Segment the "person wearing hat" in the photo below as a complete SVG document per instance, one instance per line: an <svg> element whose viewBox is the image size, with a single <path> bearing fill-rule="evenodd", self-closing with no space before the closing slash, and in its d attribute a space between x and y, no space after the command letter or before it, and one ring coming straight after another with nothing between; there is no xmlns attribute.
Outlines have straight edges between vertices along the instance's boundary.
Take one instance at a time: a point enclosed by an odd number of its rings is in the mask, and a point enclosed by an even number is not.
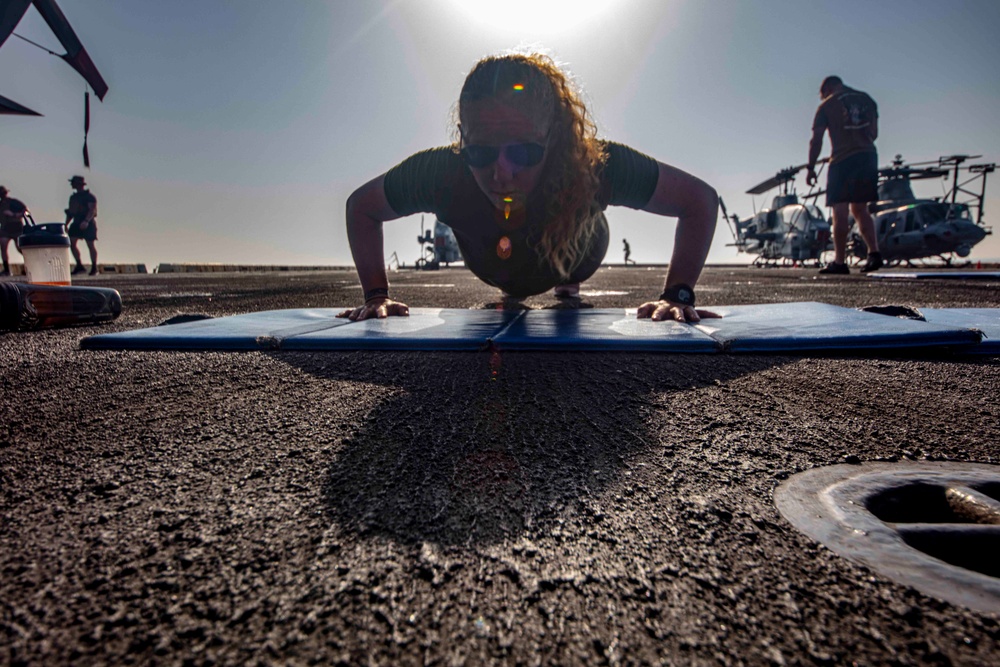
<svg viewBox="0 0 1000 667"><path fill-rule="evenodd" d="M25 224L25 217L28 212L24 203L14 198L9 197L9 190L4 186L0 184L0 255L2 259L3 269L0 276L10 276L8 248L9 242L13 240L16 248L20 252L18 241Z"/></svg>
<svg viewBox="0 0 1000 667"><path fill-rule="evenodd" d="M86 187L85 178L79 175L74 175L69 181L75 191L70 197L66 215L67 233L71 240L71 251L77 264L72 273L77 274L85 271L80 253L77 244L80 239L85 240L88 246L91 262L91 268L90 275L97 275L97 251L96 247L97 235L97 199Z"/></svg>

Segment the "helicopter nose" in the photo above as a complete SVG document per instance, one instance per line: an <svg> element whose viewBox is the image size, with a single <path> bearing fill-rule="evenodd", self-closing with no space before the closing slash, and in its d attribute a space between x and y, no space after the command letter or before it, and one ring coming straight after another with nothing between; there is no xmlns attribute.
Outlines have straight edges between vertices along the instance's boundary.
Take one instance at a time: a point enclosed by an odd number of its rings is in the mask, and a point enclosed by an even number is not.
<svg viewBox="0 0 1000 667"><path fill-rule="evenodd" d="M956 235L963 239L967 240L974 244L984 239L987 233L981 226L971 222L960 222L955 225L956 229Z"/></svg>

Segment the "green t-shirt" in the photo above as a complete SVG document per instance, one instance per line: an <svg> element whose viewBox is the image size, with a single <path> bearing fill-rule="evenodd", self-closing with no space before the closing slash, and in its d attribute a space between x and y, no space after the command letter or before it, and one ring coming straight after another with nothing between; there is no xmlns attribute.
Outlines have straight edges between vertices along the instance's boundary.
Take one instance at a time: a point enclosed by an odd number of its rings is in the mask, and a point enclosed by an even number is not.
<svg viewBox="0 0 1000 667"><path fill-rule="evenodd" d="M449 145L423 151L411 156L388 171L384 180L385 195L389 204L396 213L403 216L419 213L431 213L453 230L467 267L486 282L516 296L525 296L541 293L563 282L547 262L541 260L535 249L545 223L546 212L540 201L528 199L525 214L505 219L480 189L461 157ZM640 209L647 205L657 186L659 170L656 160L624 145L611 142L600 142L608 158L599 175L600 183L597 199L602 210L611 204ZM600 265L608 246L608 228L602 214L596 237L588 241L588 249L573 272L569 282L579 282L589 277Z"/></svg>

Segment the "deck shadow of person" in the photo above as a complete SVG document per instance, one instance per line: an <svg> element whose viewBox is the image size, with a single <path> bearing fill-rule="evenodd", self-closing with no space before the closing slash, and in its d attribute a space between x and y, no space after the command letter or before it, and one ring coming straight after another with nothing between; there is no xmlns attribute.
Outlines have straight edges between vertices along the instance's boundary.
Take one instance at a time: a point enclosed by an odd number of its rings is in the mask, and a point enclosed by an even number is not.
<svg viewBox="0 0 1000 667"><path fill-rule="evenodd" d="M631 458L663 445L655 431L671 416L657 407L658 395L693 390L780 365L784 358L705 355L677 355L502 352L496 349L481 353L335 353L276 353L274 358L322 379L371 383L399 388L368 413L361 428L339 445L326 476L323 493L330 516L343 530L382 536L405 543L434 542L443 546L491 544L551 529L567 506L582 498L599 495L610 485L618 483Z"/></svg>

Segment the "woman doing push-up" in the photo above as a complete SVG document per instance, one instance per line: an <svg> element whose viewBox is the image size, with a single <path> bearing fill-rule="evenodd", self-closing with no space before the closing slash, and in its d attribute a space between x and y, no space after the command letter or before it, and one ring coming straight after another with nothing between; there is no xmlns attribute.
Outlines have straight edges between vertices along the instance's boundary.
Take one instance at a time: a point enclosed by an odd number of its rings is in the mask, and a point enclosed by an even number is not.
<svg viewBox="0 0 1000 667"><path fill-rule="evenodd" d="M637 308L640 319L695 321L714 314L696 310L694 288L702 270L714 232L719 200L714 189L698 178L625 146L596 138L596 128L568 78L548 56L514 54L482 58L466 78L459 99L455 144L419 152L357 189L347 201L347 233L365 297L364 304L339 315L355 320L408 314L408 305L390 298L384 259L382 222L421 212L433 213L454 232L467 268L482 280L502 290L505 299L520 299L554 289L556 298L577 299L580 285L598 270L609 246L609 227L603 211L609 206L623 206L678 218L674 249L661 295Z"/></svg>

